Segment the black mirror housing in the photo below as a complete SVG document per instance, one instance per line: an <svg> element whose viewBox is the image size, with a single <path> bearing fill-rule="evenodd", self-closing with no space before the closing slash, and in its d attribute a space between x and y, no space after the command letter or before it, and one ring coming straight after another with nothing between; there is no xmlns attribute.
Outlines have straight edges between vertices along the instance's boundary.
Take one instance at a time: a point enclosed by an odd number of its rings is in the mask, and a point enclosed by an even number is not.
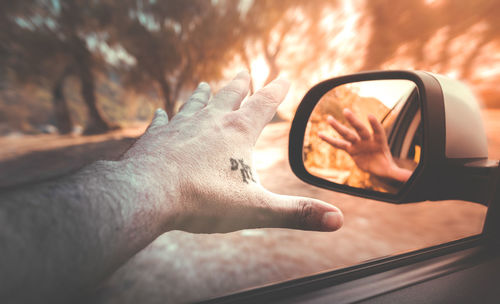
<svg viewBox="0 0 500 304"><path fill-rule="evenodd" d="M485 203L489 177L499 162L488 161L486 135L482 123L479 105L468 88L464 84L446 77L422 71L374 71L342 76L324 81L316 85L308 91L299 105L291 126L289 138L289 163L295 175L307 183L331 190L368 198L394 203L405 203L432 200L457 199ZM349 83L374 80L396 80L398 79L413 81L416 85L422 109L423 147L419 163L412 176L395 194L378 192L335 183L311 174L304 166L303 153L304 136L310 115L322 96L334 88Z"/></svg>

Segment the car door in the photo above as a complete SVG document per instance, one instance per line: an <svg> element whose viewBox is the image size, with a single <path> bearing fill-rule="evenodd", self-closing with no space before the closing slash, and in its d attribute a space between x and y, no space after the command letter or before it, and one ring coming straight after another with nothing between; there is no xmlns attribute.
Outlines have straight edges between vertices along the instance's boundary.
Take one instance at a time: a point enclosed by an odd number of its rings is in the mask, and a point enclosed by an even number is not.
<svg viewBox="0 0 500 304"><path fill-rule="evenodd" d="M220 303L242 302L315 303L497 303L500 298L500 291L496 286L500 276L497 271L500 265L499 236L500 228L500 168L497 161L483 160L465 161L466 169L476 166L473 171L468 171L467 175L486 175L488 183L486 200L479 202L488 206L486 217L480 234L401 254L380 258L357 265L294 280L237 293L208 301ZM421 103L425 111L421 112L421 106L415 106L415 99L408 98L407 103L402 107L391 125L386 125L391 151L398 157L415 159L417 147L428 144L424 127L429 131L428 119L435 114L428 103L440 103L435 99ZM311 102L317 102L322 94L312 94L310 98L306 96L298 110L290 136L291 167L297 175L304 180L321 187L345 191L353 195L374 196L373 192L368 193L325 181L321 182L302 171L303 161L296 149L302 150L301 134L307 129L304 122L314 107ZM348 81L396 77L401 75L395 72L382 72L373 74L367 73L341 79L332 79L330 85L334 87ZM448 193L450 197L463 192L459 189ZM419 87L419 94L433 95ZM475 188L476 196L484 197L479 191ZM424 157L420 165L427 165ZM379 198L386 200L386 196L380 195ZM448 167L451 172L459 172ZM439 203L431 201L427 204ZM444 144L444 137L440 140Z"/></svg>

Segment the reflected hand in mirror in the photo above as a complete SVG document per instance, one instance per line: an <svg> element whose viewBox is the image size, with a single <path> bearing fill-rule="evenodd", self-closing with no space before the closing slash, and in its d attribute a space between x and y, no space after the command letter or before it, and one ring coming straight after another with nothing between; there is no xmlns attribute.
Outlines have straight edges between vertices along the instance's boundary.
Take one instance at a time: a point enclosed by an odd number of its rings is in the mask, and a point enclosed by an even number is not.
<svg viewBox="0 0 500 304"><path fill-rule="evenodd" d="M422 144L422 130L419 94L416 85L412 81L401 79L390 79L347 83L333 88L321 96L310 115L304 135L303 150L303 165L310 174L332 183L379 192L395 194L404 186L419 164Z"/></svg>
<svg viewBox="0 0 500 304"><path fill-rule="evenodd" d="M327 119L328 123L338 132L342 139L333 137L321 132L317 133L320 138L335 148L346 151L351 157L359 168L364 171L378 177L391 179L403 183L409 179L413 171L399 167L394 160L392 156L384 129L374 115L369 114L368 117L372 132L348 109L344 109L343 114L345 118L354 129L351 129L337 121L333 116L329 115Z"/></svg>

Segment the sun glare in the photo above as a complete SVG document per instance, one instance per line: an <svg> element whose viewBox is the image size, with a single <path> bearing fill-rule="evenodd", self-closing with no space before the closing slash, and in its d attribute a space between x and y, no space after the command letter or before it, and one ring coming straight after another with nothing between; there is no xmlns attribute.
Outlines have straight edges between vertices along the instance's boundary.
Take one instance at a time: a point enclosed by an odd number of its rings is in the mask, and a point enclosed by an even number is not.
<svg viewBox="0 0 500 304"><path fill-rule="evenodd" d="M374 80L372 81L366 81L355 83L350 84L350 88L356 88L358 91L358 95L363 97L370 98L375 98L384 104L386 107L391 108L405 95L409 95L410 91L414 89L415 85L412 81L406 80Z"/></svg>
<svg viewBox="0 0 500 304"><path fill-rule="evenodd" d="M255 89L262 87L269 73L269 68L265 60L262 56L259 56L252 61L251 66L252 79L254 84Z"/></svg>

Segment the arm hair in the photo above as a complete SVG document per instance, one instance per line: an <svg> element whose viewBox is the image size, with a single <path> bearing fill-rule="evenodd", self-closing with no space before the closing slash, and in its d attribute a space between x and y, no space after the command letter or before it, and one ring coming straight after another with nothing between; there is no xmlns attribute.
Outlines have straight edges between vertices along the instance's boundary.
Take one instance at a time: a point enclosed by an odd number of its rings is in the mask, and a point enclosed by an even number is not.
<svg viewBox="0 0 500 304"><path fill-rule="evenodd" d="M144 178L122 162L99 161L70 176L29 187L24 187L0 192L0 298L2 303L56 302L63 301L92 290L106 277L137 252L146 246L162 233L161 221L155 210L155 205L161 204L160 199L153 199L154 189L144 189Z"/></svg>

